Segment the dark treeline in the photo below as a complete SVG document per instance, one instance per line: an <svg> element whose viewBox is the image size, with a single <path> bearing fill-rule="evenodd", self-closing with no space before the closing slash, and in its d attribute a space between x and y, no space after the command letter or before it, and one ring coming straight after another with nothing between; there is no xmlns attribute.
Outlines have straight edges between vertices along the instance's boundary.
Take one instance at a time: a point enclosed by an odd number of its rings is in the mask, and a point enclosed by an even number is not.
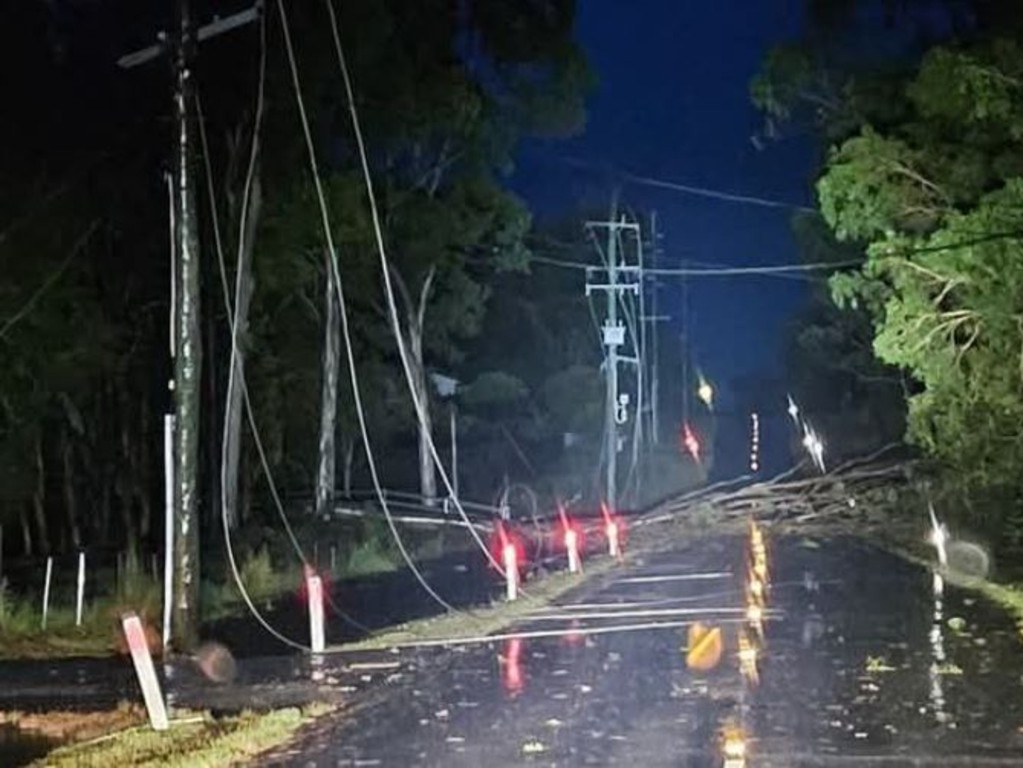
<svg viewBox="0 0 1023 768"><path fill-rule="evenodd" d="M153 12L148 3L66 1L51 3L4 3L0 11L0 58L6 105L0 135L0 513L8 552L41 553L81 546L155 545L162 513L162 415L170 406L168 204L166 181L172 150L172 82L166 58L124 71L115 62L173 25L172 7ZM593 79L572 37L572 2L509 4L369 0L343 3L340 19L379 193L401 317L417 387L431 399L439 445L446 452L447 411L441 411L427 373L437 370L466 383L466 441L485 435L487 460L463 450L464 488L477 495L493 491L495 468L561 439L556 429L594 430L582 399L551 421L564 380L597 369L599 348L566 338L547 344L552 329L589 323L576 286L550 280L532 296L520 287L529 263L530 213L502 182L519 137L568 135L583 128L583 99ZM195 72L209 157L196 156L202 243L203 356L202 519L210 527L218 521L221 445L230 339L223 282L232 295L241 264L240 347L254 413L275 478L283 490L313 492L321 414L321 355L331 312L326 254L275 4L269 3L265 21L202 43ZM377 258L325 4L289 3L294 39L337 244L366 410L386 483L416 487L416 431L387 320ZM239 522L256 522L267 491L249 429L241 415L228 428L237 449L229 503ZM335 428L338 486L368 486L343 353ZM240 10L240 4L193 3L199 23ZM486 310L499 305L532 321L498 328ZM510 357L470 355L472 349L503 349L530 336L538 340ZM527 417L501 415L508 397L528 400ZM260 151L245 195L253 141ZM218 233L227 271L218 270ZM544 463L562 461L561 452L546 453ZM545 478L562 467L542 466Z"/></svg>

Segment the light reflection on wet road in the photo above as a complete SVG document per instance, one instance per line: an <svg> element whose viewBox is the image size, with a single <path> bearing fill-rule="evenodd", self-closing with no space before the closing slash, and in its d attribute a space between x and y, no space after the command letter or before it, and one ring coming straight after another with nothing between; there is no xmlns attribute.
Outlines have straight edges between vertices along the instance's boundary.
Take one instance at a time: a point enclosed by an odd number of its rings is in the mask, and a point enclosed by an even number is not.
<svg viewBox="0 0 1023 768"><path fill-rule="evenodd" d="M491 643L445 648L422 648L380 657L402 662L402 669L356 699L354 709L317 721L296 742L256 762L261 765L328 766L572 766L607 765L754 768L800 768L804 766L1023 766L1023 648L1010 621L999 610L945 586L937 595L931 575L849 539L812 546L795 538L769 542L772 586L767 591L763 648L751 651L746 610L750 569L748 539L721 539L617 570L517 628L519 635ZM687 665L687 627L696 621L721 629L722 651L718 665L688 662L702 672ZM724 728L744 728L746 755L726 762ZM711 649L715 641L697 632L693 643ZM748 666L756 660L755 685Z"/></svg>

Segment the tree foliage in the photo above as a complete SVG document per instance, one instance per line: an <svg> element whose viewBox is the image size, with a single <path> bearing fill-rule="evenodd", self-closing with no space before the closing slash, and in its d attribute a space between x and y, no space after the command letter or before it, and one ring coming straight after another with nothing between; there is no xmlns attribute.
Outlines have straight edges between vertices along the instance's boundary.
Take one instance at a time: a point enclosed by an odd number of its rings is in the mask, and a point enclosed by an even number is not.
<svg viewBox="0 0 1023 768"><path fill-rule="evenodd" d="M171 149L170 82L160 61L124 73L112 63L169 23L168 13L119 0L70 4L17 3L0 11L0 66L9 110L0 126L0 360L0 524L17 522L27 551L52 532L53 546L71 545L74 509L97 511L80 524L86 545L151 545L156 539L150 516L162 497L159 457L161 412L167 408L167 199L162 177ZM417 371L470 369L470 341L485 327L489 302L502 273L526 268L531 214L503 183L518 139L526 134L565 135L581 129L591 74L573 37L574 3L569 0L454 4L441 0L361 0L340 6L341 35L348 52L397 291L401 333L421 341ZM256 231L251 309L243 338L249 392L274 476L284 488L311 488L315 464L318 388L327 256L276 14L267 14L267 101L260 167L263 204ZM391 333L366 197L327 17L321 4L292 4L293 31L345 287L366 414L386 479L399 479L415 424ZM230 286L239 227L239 203L254 115L259 38L254 26L203 43L195 69L203 104ZM202 165L197 165L204 252L204 359L203 498L215 498L229 338ZM358 474L361 462L347 370L340 375L339 459ZM256 508L263 480L250 432L244 430L241 505ZM216 504L203 503L204 524L215 522ZM203 3L193 4L197 19L210 18Z"/></svg>
<svg viewBox="0 0 1023 768"><path fill-rule="evenodd" d="M1023 414L1023 146L1023 49L1014 41L996 40L979 46L935 48L928 53L904 90L912 111L906 121L883 132L868 127L833 150L818 186L823 215L841 239L867 242L867 260L862 269L832 278L834 297L844 306L857 302L871 313L875 328L874 351L881 360L909 372L920 388L909 399L909 438L949 468L964 487L1020 504L1016 475L1023 457L1023 440L1019 428Z"/></svg>

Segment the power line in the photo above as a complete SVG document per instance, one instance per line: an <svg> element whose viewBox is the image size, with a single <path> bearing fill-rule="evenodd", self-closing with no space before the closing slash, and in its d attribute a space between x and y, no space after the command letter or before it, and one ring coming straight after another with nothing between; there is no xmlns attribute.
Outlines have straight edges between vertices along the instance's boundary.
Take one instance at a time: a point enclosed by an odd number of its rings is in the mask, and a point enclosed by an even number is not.
<svg viewBox="0 0 1023 768"><path fill-rule="evenodd" d="M226 472L230 424L230 409L236 374L241 374L239 383L246 403L254 438L261 449L261 442L249 401L243 372L239 369L238 330L236 320L242 293L242 253L245 246L245 231L259 149L259 131L264 109L266 60L265 18L261 14L260 33L260 74L250 153L241 206L234 304L232 309L212 173L211 161L198 89L194 92L203 152L223 296L231 337L228 384L225 396L226 403L221 442L220 498L222 531L230 569L236 585L246 605L259 624L270 634L285 645L301 651L310 651L309 647L286 636L271 625L256 607L244 584L237 562L232 541L228 511ZM283 515L285 528L304 562L304 557L289 523ZM276 490L268 464L263 465L276 501Z"/></svg>
<svg viewBox="0 0 1023 768"><path fill-rule="evenodd" d="M764 207L813 213L817 210L807 206L758 196L742 194L647 176L612 168L601 168L597 164L578 158L564 156L560 158L566 164L592 171L609 170L623 181L634 184L659 188L722 201Z"/></svg>
<svg viewBox="0 0 1023 768"><path fill-rule="evenodd" d="M856 259L833 262L820 262L798 265L794 264L765 266L746 266L702 268L661 268L644 270L651 274L665 276L677 275L682 276L718 276L741 275L774 275L795 272L825 271L863 265L863 259Z"/></svg>
<svg viewBox="0 0 1023 768"><path fill-rule="evenodd" d="M0 340L2 340L13 327L32 311L38 301L62 276L67 268L83 249L97 229L100 223L98 219L92 221L83 233L73 245L68 255L30 297L21 308L6 320L0 328Z"/></svg>
<svg viewBox="0 0 1023 768"><path fill-rule="evenodd" d="M431 598L448 611L458 612L431 587L409 554L397 530L381 485L373 453L364 411L348 317L347 303L344 292L328 210L320 176L300 82L287 14L282 0L277 0L277 6L281 21L293 88L308 153L308 159L319 206L321 222L329 253L330 267L333 273L339 305L339 312L357 418L372 482L392 535L404 560L419 583Z"/></svg>
<svg viewBox="0 0 1023 768"><path fill-rule="evenodd" d="M325 0L330 20L339 65L344 84L367 193L377 250L380 261L391 324L403 370L419 425L425 436L433 462L456 509L466 524L470 533L491 564L501 572L505 569L495 558L472 525L454 490L427 425L425 406L416 390L407 351L401 329L394 291L391 280L389 259L387 255L368 157L355 102L353 85L340 37L340 29L332 0Z"/></svg>
<svg viewBox="0 0 1023 768"><path fill-rule="evenodd" d="M821 262L806 264L794 264L763 266L749 266L692 268L688 267L678 268L652 268L643 270L645 274L665 276L699 276L703 277L753 275L783 275L787 273L822 271L860 266L864 263L862 259L831 262ZM564 268L584 270L599 270L604 268L594 264L531 254L530 258L538 262Z"/></svg>
<svg viewBox="0 0 1023 768"><path fill-rule="evenodd" d="M244 369L237 364L237 311L232 307L219 220L219 215L210 155L201 101L196 89L196 108L207 183L207 193L210 203L212 224L225 312L232 339L231 370L227 389L221 462L221 513L227 523L228 509L226 486L226 440L232 405L231 391L236 368L247 420L273 504L293 549L304 566L310 566L309 561L286 514L264 445L252 403ZM260 124L265 111L265 18L261 17L261 36L260 81L256 106L251 149L239 217L238 250L236 273L235 302L239 302L242 252L245 245L245 230L259 148L258 139ZM355 619L337 605L329 591L324 594L333 611L343 620L359 631L370 633L370 628ZM230 539L230 527L226 526L224 530L226 548L230 549L229 560L233 560L233 548ZM295 647L300 647L270 629L277 638ZM241 592L245 590L238 573L235 578ZM258 615L261 624L267 625ZM305 645L300 648L309 650Z"/></svg>
<svg viewBox="0 0 1023 768"><path fill-rule="evenodd" d="M726 192L664 180L625 173L622 177L628 181L637 184L676 191L698 196L729 202L814 213L815 209L806 206L758 197Z"/></svg>

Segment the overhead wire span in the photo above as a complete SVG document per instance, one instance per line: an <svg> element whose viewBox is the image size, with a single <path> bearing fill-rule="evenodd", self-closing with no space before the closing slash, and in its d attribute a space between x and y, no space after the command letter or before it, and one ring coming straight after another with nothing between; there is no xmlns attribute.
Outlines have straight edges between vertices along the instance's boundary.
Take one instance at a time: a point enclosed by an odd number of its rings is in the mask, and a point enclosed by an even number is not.
<svg viewBox="0 0 1023 768"><path fill-rule="evenodd" d="M386 497L381 485L373 453L364 411L348 317L347 307L328 210L320 176L300 82L297 64L287 14L282 0L277 0L277 6L281 22L294 93L306 144L309 163L320 212L321 224L328 249L330 266L335 282L335 289L339 304L339 313L357 419L371 477L372 482L392 535L404 560L418 582L433 600L450 612L460 612L441 597L427 581L407 550L394 522Z"/></svg>
<svg viewBox="0 0 1023 768"><path fill-rule="evenodd" d="M584 268L599 269L598 265L579 261L536 254L535 250L530 253L530 261L539 264L544 264L558 268L582 269ZM794 266L792 271L781 271L765 273L756 273L768 277L804 282L816 282L822 279L809 274L799 273ZM725 265L686 258L680 261L690 266L678 268L689 270L699 269L710 270L734 269ZM575 250L573 248L550 238L533 238L542 244L566 250ZM659 268L655 267L643 270L649 274L658 275L652 270L672 268ZM689 272L682 274L676 270L671 273L683 277L691 276ZM841 262L839 268L845 268L853 265Z"/></svg>
<svg viewBox="0 0 1023 768"><path fill-rule="evenodd" d="M71 263L84 248L99 227L100 219L94 219L76 240L65 259L58 265L22 306L18 311L5 320L0 328L0 341L4 338L11 329L32 311L38 301L63 275Z"/></svg>
<svg viewBox="0 0 1023 768"><path fill-rule="evenodd" d="M657 276L705 277L726 276L755 275L781 276L792 273L823 271L861 266L864 259L851 259L832 262L819 262L803 264L790 264L757 266L751 265L708 267L656 268L645 269L644 273ZM533 254L530 258L538 262L568 269L589 270L598 270L603 268L598 265L590 263L537 255Z"/></svg>
<svg viewBox="0 0 1023 768"><path fill-rule="evenodd" d="M263 473L271 496L272 502L293 549L304 566L311 564L288 518L270 465L252 404L244 369L238 366L236 356L232 362L232 369L237 368L236 375L241 392L247 420ZM204 118L200 98L196 90L196 105L207 186L207 195L210 202L212 225L225 313L232 338L236 333L236 312L232 307L219 220L219 213ZM244 246L245 226L250 199L256 158L259 149L254 147L250 156L250 162L243 191L239 228L238 253L237 264L241 264L241 251ZM333 612L343 621L361 632L370 633L371 629L340 608L329 591L325 591L324 595ZM262 86L257 102L253 142L257 142L258 124L264 111ZM226 431L232 406L232 381L229 379L224 417ZM225 516L228 512L225 477L222 468L221 485L221 508ZM226 464L223 454L221 463ZM241 268L236 267L236 276Z"/></svg>
<svg viewBox="0 0 1023 768"><path fill-rule="evenodd" d="M724 191L702 186L661 179L612 168L601 168L595 163L578 158L563 156L559 159L566 164L592 171L609 171L615 176L628 183L664 189L716 200L769 208L815 213L816 210L808 206L764 197Z"/></svg>
<svg viewBox="0 0 1023 768"><path fill-rule="evenodd" d="M471 525L468 517L458 499L430 432L426 428L425 407L416 390L400 323L378 208L365 145L354 97L354 89L340 37L340 29L332 0L324 0L330 17L335 47L349 105L349 110L367 191L377 250L380 261L391 324L403 370L420 427L424 431L431 456L438 473L457 511L469 528L471 534L491 564L502 573L504 569Z"/></svg>
<svg viewBox="0 0 1023 768"><path fill-rule="evenodd" d="M242 290L241 254L245 246L245 230L259 148L258 133L263 110L266 63L265 17L260 18L260 75L251 147L242 200L238 249L239 259L236 275L233 309L231 308L221 239L212 182L212 171L204 122L197 88L195 94L200 133L213 213L215 240L231 336L228 382L224 422L221 441L221 457L220 498L222 531L231 572L236 585L249 611L265 631L287 646L302 651L310 651L310 647L288 637L272 626L255 605L244 584L237 562L231 536L227 497L227 459L230 429L229 411L238 365L238 330L236 322ZM289 524L284 524L297 545Z"/></svg>

